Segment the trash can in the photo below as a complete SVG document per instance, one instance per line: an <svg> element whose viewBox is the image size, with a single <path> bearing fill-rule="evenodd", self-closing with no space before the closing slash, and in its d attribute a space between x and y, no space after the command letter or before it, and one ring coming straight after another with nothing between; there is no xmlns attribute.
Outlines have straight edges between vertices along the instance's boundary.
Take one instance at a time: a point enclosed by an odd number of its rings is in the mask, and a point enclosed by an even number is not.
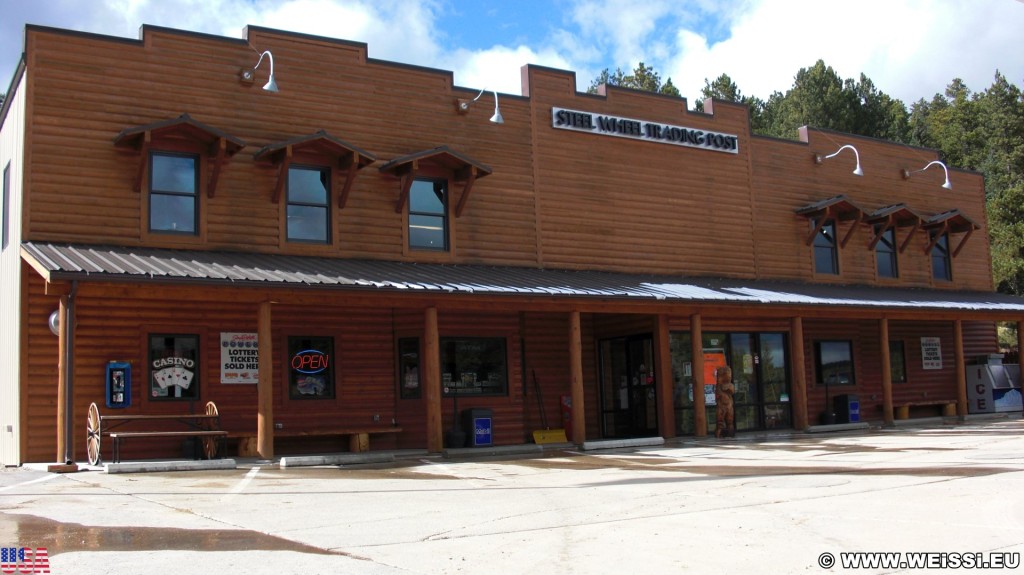
<svg viewBox="0 0 1024 575"><path fill-rule="evenodd" d="M836 419L836 423L853 423L860 422L860 408L859 399L856 394L846 394L835 396L833 405Z"/></svg>
<svg viewBox="0 0 1024 575"><path fill-rule="evenodd" d="M483 447L492 445L492 436L493 413L491 409L485 408L470 408L462 411L463 429L466 435L466 447Z"/></svg>

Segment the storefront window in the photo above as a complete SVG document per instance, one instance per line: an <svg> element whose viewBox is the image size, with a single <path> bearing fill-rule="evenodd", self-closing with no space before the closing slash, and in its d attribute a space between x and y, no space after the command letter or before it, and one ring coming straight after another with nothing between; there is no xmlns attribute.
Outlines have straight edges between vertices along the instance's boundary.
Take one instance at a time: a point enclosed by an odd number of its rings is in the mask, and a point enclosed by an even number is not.
<svg viewBox="0 0 1024 575"><path fill-rule="evenodd" d="M907 379L906 361L904 345L903 341L889 341L890 359L890 365L891 381L894 383L905 383Z"/></svg>
<svg viewBox="0 0 1024 575"><path fill-rule="evenodd" d="M815 357L818 382L830 386L855 385L853 360L852 355L852 343L848 341L817 341L815 345Z"/></svg>
<svg viewBox="0 0 1024 575"><path fill-rule="evenodd" d="M441 338L440 343L443 395L447 397L455 395L507 395L506 342L504 338Z"/></svg>
<svg viewBox="0 0 1024 575"><path fill-rule="evenodd" d="M404 399L417 399L421 397L419 354L419 338L400 338L398 342L398 370L400 397Z"/></svg>
<svg viewBox="0 0 1024 575"><path fill-rule="evenodd" d="M289 399L330 399L335 397L335 384L333 374L334 344L332 337L294 337L288 337L289 377Z"/></svg>
<svg viewBox="0 0 1024 575"><path fill-rule="evenodd" d="M150 397L155 400L170 400L174 399L195 400L199 398L199 335L165 334L150 334L149 339L149 365Z"/></svg>

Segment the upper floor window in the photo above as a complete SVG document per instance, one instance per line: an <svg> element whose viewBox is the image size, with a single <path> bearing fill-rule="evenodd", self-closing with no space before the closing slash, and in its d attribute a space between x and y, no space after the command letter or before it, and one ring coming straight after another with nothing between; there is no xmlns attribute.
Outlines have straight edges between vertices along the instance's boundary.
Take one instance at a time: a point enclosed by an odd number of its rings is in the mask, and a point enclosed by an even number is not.
<svg viewBox="0 0 1024 575"><path fill-rule="evenodd" d="M196 155L153 152L150 157L150 176L149 227L150 231L193 235L197 234L199 174L199 161Z"/></svg>
<svg viewBox="0 0 1024 575"><path fill-rule="evenodd" d="M447 179L416 179L412 184L409 195L409 248L443 251L449 251L449 237L448 206L449 196Z"/></svg>
<svg viewBox="0 0 1024 575"><path fill-rule="evenodd" d="M876 246L877 273L880 278L898 278L897 255L897 248L895 238L895 228L890 228L883 232Z"/></svg>
<svg viewBox="0 0 1024 575"><path fill-rule="evenodd" d="M330 233L330 170L326 168L304 167L290 167L288 175L287 200L287 240L292 241L331 243Z"/></svg>
<svg viewBox="0 0 1024 575"><path fill-rule="evenodd" d="M932 274L934 279L946 281L951 281L952 277L950 251L949 248L948 234L942 234L936 241L931 253L932 265Z"/></svg>
<svg viewBox="0 0 1024 575"><path fill-rule="evenodd" d="M815 269L815 273L839 275L837 240L836 239L836 225L834 220L828 220L821 228L819 232L815 237L813 242ZM812 220L812 226L817 223Z"/></svg>

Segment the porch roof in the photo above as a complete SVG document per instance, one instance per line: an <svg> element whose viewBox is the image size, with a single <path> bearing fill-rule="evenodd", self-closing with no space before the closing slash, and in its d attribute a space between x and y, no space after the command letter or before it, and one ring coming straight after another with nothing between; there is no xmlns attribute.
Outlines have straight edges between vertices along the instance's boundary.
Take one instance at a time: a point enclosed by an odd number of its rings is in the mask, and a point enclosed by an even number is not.
<svg viewBox="0 0 1024 575"><path fill-rule="evenodd" d="M363 291L479 295L545 296L559 298L615 298L682 303L823 306L837 306L880 309L1006 312L1011 316L1024 313L1024 298L999 293L853 285L830 285L760 280L563 270L477 265L450 265L233 252L30 242L22 243L21 255L46 281L121 281L168 284L198 283L213 286L301 288L305 287Z"/></svg>

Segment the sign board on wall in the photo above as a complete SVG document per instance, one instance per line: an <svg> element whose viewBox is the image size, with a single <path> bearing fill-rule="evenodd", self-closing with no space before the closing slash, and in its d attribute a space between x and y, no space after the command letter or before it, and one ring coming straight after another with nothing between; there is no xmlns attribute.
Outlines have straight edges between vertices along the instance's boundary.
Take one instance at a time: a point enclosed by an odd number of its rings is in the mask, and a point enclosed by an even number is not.
<svg viewBox="0 0 1024 575"><path fill-rule="evenodd" d="M661 143L733 154L738 154L738 136L667 124L561 108L552 107L552 128Z"/></svg>
<svg viewBox="0 0 1024 575"><path fill-rule="evenodd" d="M228 384L254 384L258 382L258 341L256 333L221 332L221 383Z"/></svg>
<svg viewBox="0 0 1024 575"><path fill-rule="evenodd" d="M922 363L923 370L941 370L943 366L941 347L941 338L937 337L921 337Z"/></svg>

